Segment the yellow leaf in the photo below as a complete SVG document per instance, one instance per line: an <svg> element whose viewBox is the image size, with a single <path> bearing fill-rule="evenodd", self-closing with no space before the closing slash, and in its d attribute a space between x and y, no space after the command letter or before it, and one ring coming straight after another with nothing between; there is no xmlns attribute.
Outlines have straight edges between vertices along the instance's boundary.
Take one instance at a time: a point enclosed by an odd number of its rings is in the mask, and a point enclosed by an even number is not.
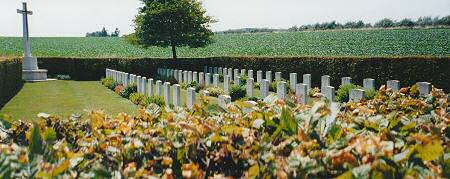
<svg viewBox="0 0 450 179"><path fill-rule="evenodd" d="M443 150L441 142L439 139L435 139L437 140L433 140L432 142L425 145L416 145L415 149L417 153L416 156L420 158L425 161L431 161L436 159L443 155Z"/></svg>
<svg viewBox="0 0 450 179"><path fill-rule="evenodd" d="M337 179L353 179L352 171L350 170L346 172L336 178Z"/></svg>
<svg viewBox="0 0 450 179"><path fill-rule="evenodd" d="M248 172L250 178L255 178L259 176L259 172L260 168L259 170L259 165L257 164L255 165L251 167L250 166L249 172L249 174Z"/></svg>

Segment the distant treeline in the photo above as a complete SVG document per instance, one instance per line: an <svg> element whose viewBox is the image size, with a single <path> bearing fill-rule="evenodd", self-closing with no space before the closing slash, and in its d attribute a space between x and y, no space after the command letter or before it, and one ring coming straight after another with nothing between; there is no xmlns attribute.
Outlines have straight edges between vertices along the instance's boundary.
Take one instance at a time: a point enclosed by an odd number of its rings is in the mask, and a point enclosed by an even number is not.
<svg viewBox="0 0 450 179"><path fill-rule="evenodd" d="M86 37L119 37L120 33L120 31L117 27L112 33L108 33L108 32L104 26L101 31L90 32L86 33Z"/></svg>
<svg viewBox="0 0 450 179"><path fill-rule="evenodd" d="M358 21L348 22L342 24L335 21L320 23L297 26L294 26L288 29L282 29L260 28L251 28L235 29L217 32L215 33L249 33L270 32L293 31L306 31L323 30L346 29L351 29L374 28L403 28L426 27L450 27L450 15L441 18L437 17L421 17L416 20L414 20L407 18L398 21L387 18L385 18L373 24L363 22L362 20Z"/></svg>

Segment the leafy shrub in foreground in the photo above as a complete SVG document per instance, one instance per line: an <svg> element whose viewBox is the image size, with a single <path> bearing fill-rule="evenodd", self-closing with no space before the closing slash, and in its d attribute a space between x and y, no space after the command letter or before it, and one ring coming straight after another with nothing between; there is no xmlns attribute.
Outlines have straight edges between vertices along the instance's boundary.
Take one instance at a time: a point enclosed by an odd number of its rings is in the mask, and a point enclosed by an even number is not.
<svg viewBox="0 0 450 179"><path fill-rule="evenodd" d="M222 88L216 87L209 87L206 89L209 93L210 91L210 96L217 97L226 93L224 91Z"/></svg>
<svg viewBox="0 0 450 179"><path fill-rule="evenodd" d="M151 104L155 104L161 107L165 106L165 101L163 97L162 96L158 96L154 95L155 96L151 96L147 98L145 102L145 106L147 106Z"/></svg>
<svg viewBox="0 0 450 179"><path fill-rule="evenodd" d="M238 85L233 85L232 87L231 85L230 92L230 96L232 101L233 101L244 98L246 95L246 90L244 86Z"/></svg>
<svg viewBox="0 0 450 179"><path fill-rule="evenodd" d="M360 103L346 103L333 106L319 100L311 106L291 105L274 100L261 101L249 113L245 103L237 102L230 104L229 110L224 110L216 105L204 104L191 110L165 110L155 105L150 105L135 116L122 113L113 118L101 111L89 111L87 115L65 119L41 113L39 123L33 124L22 121L16 121L7 126L0 124L0 178L70 178L74 173L81 178L148 178L156 176L160 178L181 178L189 176L193 178L207 178L213 175L232 178L383 178L449 178L450 148L447 144L450 139L448 121L443 110L449 107L448 94L434 88L431 95L432 101L405 92L400 95L391 95L381 88L376 98ZM214 168L206 164L214 156Z"/></svg>
<svg viewBox="0 0 450 179"><path fill-rule="evenodd" d="M135 84L130 84L132 85L128 85L124 90L122 93L120 93L121 96L128 99L132 93L136 93L137 91L137 85Z"/></svg>
<svg viewBox="0 0 450 179"><path fill-rule="evenodd" d="M109 77L107 78L105 78L101 79L101 83L105 86L111 90L113 90L114 91L116 86L119 84L117 82L112 79L114 78Z"/></svg>
<svg viewBox="0 0 450 179"><path fill-rule="evenodd" d="M120 95L120 94L124 92L125 87L122 85L120 84L116 86L114 90L115 92L116 93Z"/></svg>
<svg viewBox="0 0 450 179"><path fill-rule="evenodd" d="M129 98L131 102L137 105L145 106L147 98L146 96L140 93L133 93L129 96L131 97Z"/></svg>

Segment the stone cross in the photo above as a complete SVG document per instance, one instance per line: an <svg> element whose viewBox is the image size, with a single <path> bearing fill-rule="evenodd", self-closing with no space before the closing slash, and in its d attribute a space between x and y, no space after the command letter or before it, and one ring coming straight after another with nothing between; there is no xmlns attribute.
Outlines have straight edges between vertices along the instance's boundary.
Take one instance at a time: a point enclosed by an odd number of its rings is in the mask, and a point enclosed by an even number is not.
<svg viewBox="0 0 450 179"><path fill-rule="evenodd" d="M33 12L28 10L27 7L27 2L22 2L23 10L17 9L17 13L22 14L23 18L23 38L24 56L23 65L22 63L23 70L22 68L23 72L22 78L26 81L43 81L47 80L47 70L41 69L38 68L37 62L37 58L33 57L32 58L31 47L31 43L29 35L28 16L33 14Z"/></svg>

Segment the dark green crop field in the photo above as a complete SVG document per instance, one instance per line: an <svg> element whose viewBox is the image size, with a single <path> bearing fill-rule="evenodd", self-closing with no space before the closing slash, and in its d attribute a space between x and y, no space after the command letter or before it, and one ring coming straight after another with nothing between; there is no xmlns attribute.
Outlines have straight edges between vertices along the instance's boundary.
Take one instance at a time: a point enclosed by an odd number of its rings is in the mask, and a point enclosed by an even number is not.
<svg viewBox="0 0 450 179"><path fill-rule="evenodd" d="M215 35L216 42L204 48L193 49L187 48L178 48L179 57L239 56L331 56L340 57L345 56L368 57L413 56L450 56L450 29L411 29L409 30L353 30L306 32L278 33L244 34L239 34ZM89 38L67 37L53 37L49 38L32 38L33 52L33 56L76 57L170 57L171 53L170 48L159 48L155 47L147 49L140 48L129 44L120 38ZM0 37L0 56L21 56L22 52L22 43L21 38L15 37Z"/></svg>

